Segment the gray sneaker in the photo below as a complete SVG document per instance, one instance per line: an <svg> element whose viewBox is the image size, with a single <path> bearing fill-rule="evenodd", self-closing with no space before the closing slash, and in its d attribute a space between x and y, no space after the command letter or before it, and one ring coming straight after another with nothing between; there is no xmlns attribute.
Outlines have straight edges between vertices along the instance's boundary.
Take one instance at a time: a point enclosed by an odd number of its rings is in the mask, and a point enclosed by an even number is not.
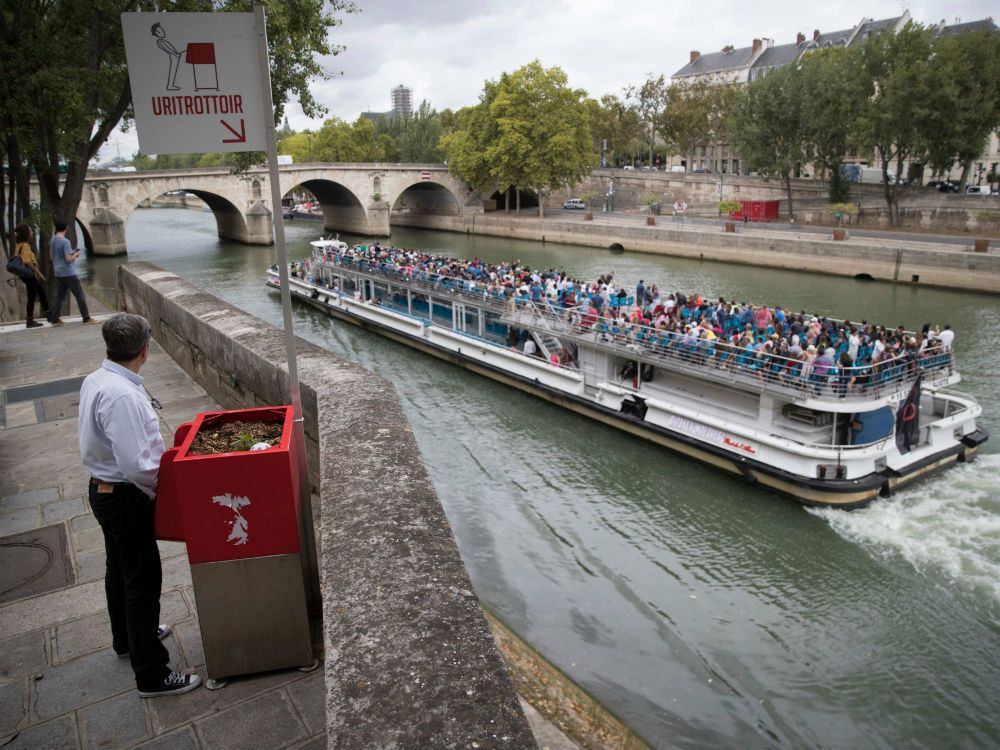
<svg viewBox="0 0 1000 750"><path fill-rule="evenodd" d="M142 690L137 690L141 698L149 698L182 694L193 690L199 685L201 681L199 676L195 674L186 674L175 672L171 672L160 684L150 689Z"/></svg>

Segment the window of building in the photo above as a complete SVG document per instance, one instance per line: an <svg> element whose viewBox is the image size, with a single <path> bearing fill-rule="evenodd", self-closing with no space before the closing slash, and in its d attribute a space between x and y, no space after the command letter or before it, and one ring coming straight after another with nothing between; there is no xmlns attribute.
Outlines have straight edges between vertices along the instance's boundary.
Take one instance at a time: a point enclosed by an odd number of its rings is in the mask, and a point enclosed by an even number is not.
<svg viewBox="0 0 1000 750"><path fill-rule="evenodd" d="M721 162L721 172L724 174L728 173L728 169L729 161L728 159L722 159Z"/></svg>

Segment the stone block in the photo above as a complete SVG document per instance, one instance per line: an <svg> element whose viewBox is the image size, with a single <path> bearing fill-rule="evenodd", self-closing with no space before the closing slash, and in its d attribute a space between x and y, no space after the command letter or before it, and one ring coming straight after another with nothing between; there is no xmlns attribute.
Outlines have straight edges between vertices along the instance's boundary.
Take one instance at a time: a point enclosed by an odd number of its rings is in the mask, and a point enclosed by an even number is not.
<svg viewBox="0 0 1000 750"><path fill-rule="evenodd" d="M89 505L85 502L86 508L86 512L82 515L72 518L70 526L72 532L82 531L86 529L97 527L98 523L95 516L90 512Z"/></svg>
<svg viewBox="0 0 1000 750"><path fill-rule="evenodd" d="M158 541L158 546L160 553L161 561L181 555L186 555L186 544L182 542Z"/></svg>
<svg viewBox="0 0 1000 750"><path fill-rule="evenodd" d="M203 667L206 663L199 624L195 618L173 626L173 634L180 648L179 657L183 656L183 662L188 669Z"/></svg>
<svg viewBox="0 0 1000 750"><path fill-rule="evenodd" d="M92 652L110 649L112 644L112 637L109 617L106 612L100 612L63 624L56 628L56 653L59 663L66 662Z"/></svg>
<svg viewBox="0 0 1000 750"><path fill-rule="evenodd" d="M327 739L325 731L323 733L311 738L304 743L295 747L294 750L326 750L327 746Z"/></svg>
<svg viewBox="0 0 1000 750"><path fill-rule="evenodd" d="M161 733L200 718L232 710L239 714L250 714L251 704L244 701L280 690L289 682L302 676L296 669L253 676L245 676L231 679L223 689L212 691L202 688L167 699L149 700L149 709L155 733ZM252 742L248 744L231 743L226 748L282 746L293 740L293 735L275 746L265 742ZM204 680L206 676L205 669L196 670Z"/></svg>
<svg viewBox="0 0 1000 750"><path fill-rule="evenodd" d="M0 679L10 679L29 676L40 673L47 667L46 650L47 633L43 630L22 635L0 642Z"/></svg>
<svg viewBox="0 0 1000 750"><path fill-rule="evenodd" d="M25 507L6 512L0 512L0 537L14 534L39 528L42 524L40 507Z"/></svg>
<svg viewBox="0 0 1000 750"><path fill-rule="evenodd" d="M6 750L73 750L80 750L80 744L75 717L71 715L60 717L52 721L30 727L20 732L8 740L0 739L0 745Z"/></svg>
<svg viewBox="0 0 1000 750"><path fill-rule="evenodd" d="M15 731L19 726L27 723L27 708L28 678L20 678L0 685L0 736L5 736Z"/></svg>
<svg viewBox="0 0 1000 750"><path fill-rule="evenodd" d="M207 750L225 750L236 747L281 747L306 735L305 729L297 717L288 697L283 691L274 691L195 723L198 732L203 739Z"/></svg>
<svg viewBox="0 0 1000 750"><path fill-rule="evenodd" d="M37 424L38 418L34 401L6 405L4 412L6 428L9 429Z"/></svg>
<svg viewBox="0 0 1000 750"><path fill-rule="evenodd" d="M105 609L106 605L103 581L95 581L36 596L0 607L0 632L11 637L79 618Z"/></svg>
<svg viewBox="0 0 1000 750"><path fill-rule="evenodd" d="M186 555L183 555L162 560L163 590L173 589L190 588L192 584L190 569Z"/></svg>
<svg viewBox="0 0 1000 750"><path fill-rule="evenodd" d="M103 580L106 572L106 553L102 550L76 556L76 567L77 583L84 583L99 580Z"/></svg>
<svg viewBox="0 0 1000 750"><path fill-rule="evenodd" d="M34 709L35 715L42 720L53 718L135 688L134 676L127 660L115 658L111 651L98 651L47 669L44 678L35 682L36 698Z"/></svg>
<svg viewBox="0 0 1000 750"><path fill-rule="evenodd" d="M199 746L195 738L191 727L184 727L177 731L162 735L140 745L136 746L135 750L199 750Z"/></svg>
<svg viewBox="0 0 1000 750"><path fill-rule="evenodd" d="M104 553L104 542L103 533L99 526L72 533L74 550L77 555L85 554L97 551Z"/></svg>
<svg viewBox="0 0 1000 750"><path fill-rule="evenodd" d="M42 511L44 523L48 524L69 519L82 514L86 513L86 506L83 497L77 497L70 499L47 504L42 506Z"/></svg>
<svg viewBox="0 0 1000 750"><path fill-rule="evenodd" d="M289 684L287 690L293 702L310 733L316 733L323 732L325 739L326 717L325 683L323 670L320 668L305 678Z"/></svg>
<svg viewBox="0 0 1000 750"><path fill-rule="evenodd" d="M57 501L60 499L58 487L46 487L48 488L38 489L18 494L8 495L0 499L0 511L9 511L24 508L38 506Z"/></svg>
<svg viewBox="0 0 1000 750"><path fill-rule="evenodd" d="M121 748L130 747L137 741L148 735L144 701L136 691L130 691L81 709L78 714L83 750L117 750Z"/></svg>
<svg viewBox="0 0 1000 750"><path fill-rule="evenodd" d="M160 618L160 622L172 625L191 619L192 614L185 599L180 591L176 590L170 590L162 592L160 601L161 607Z"/></svg>

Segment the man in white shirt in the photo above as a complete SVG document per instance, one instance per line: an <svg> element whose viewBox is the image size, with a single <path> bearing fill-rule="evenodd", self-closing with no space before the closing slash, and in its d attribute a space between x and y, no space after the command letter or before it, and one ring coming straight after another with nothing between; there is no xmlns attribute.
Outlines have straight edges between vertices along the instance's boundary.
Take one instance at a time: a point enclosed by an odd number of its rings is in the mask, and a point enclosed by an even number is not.
<svg viewBox="0 0 1000 750"><path fill-rule="evenodd" d="M945 325L943 330L936 334L936 338L940 341L943 351L947 352L951 350L955 335L950 325Z"/></svg>
<svg viewBox="0 0 1000 750"><path fill-rule="evenodd" d="M101 325L108 354L100 369L87 376L80 390L79 441L83 466L90 473L89 502L104 535L106 555L105 589L111 624L113 649L119 657L129 657L140 696L146 698L189 692L200 684L200 677L171 671L168 652L160 640L169 634L169 627L158 625L162 576L158 549L154 534L154 502L159 466L164 449L157 419L138 373L148 358L150 331L148 321L140 316L119 312Z"/></svg>

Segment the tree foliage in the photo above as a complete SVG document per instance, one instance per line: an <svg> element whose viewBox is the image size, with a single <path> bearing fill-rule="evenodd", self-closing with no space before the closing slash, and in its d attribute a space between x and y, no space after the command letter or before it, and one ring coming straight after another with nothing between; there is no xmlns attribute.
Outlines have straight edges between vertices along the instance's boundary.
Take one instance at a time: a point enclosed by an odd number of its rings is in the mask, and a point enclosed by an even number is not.
<svg viewBox="0 0 1000 750"><path fill-rule="evenodd" d="M450 171L480 191L496 185L503 189L513 188L517 191L530 190L542 197L549 191L578 183L591 171L596 162L585 91L570 88L565 73L557 67L546 69L536 60L511 73L503 73L498 81L487 81L478 105L460 110L458 128L442 139L441 146L447 157Z"/></svg>
<svg viewBox="0 0 1000 750"><path fill-rule="evenodd" d="M871 81L864 74L861 58L855 48L828 48L811 52L802 59L797 71L803 96L802 115L804 133L811 146L813 160L820 171L826 172L830 181L830 198L834 203L846 200L849 187L842 177L841 168L845 155L858 149L859 120L872 93Z"/></svg>
<svg viewBox="0 0 1000 750"><path fill-rule="evenodd" d="M649 166L653 166L653 155L657 131L661 129L663 114L667 104L668 94L668 88L665 78L662 74L655 78L651 76L639 86L630 86L625 89L625 99L639 128L638 141L648 138L649 150Z"/></svg>
<svg viewBox="0 0 1000 750"><path fill-rule="evenodd" d="M660 130L669 146L676 152L685 155L688 161L688 170L693 169L696 149L700 144L710 144L729 139L728 130L738 91L733 84L714 85L703 80L689 83L678 82L671 84L667 91L666 104L662 112Z"/></svg>
<svg viewBox="0 0 1000 750"><path fill-rule="evenodd" d="M767 176L781 179L785 183L790 217L794 217L791 186L791 176L800 165L809 159L810 149L804 126L802 81L794 65L775 70L751 83L737 99L732 118L732 130L735 145L747 166Z"/></svg>
<svg viewBox="0 0 1000 750"><path fill-rule="evenodd" d="M130 125L131 93L125 60L120 14L127 11L253 11L253 0L20 0L5 2L0 7L0 119L3 123L5 171L3 189L5 217L10 225L22 220L30 209L27 190L29 170L37 172L42 197L42 209L51 217L71 224L81 200L88 164L116 128ZM268 16L268 37L272 89L276 122L280 121L288 101L295 97L307 114L319 114L322 110L308 89L310 79L324 76L319 56L337 54L340 49L329 42L328 31L339 23L336 14L354 11L354 4L340 0L264 0ZM66 174L60 182L60 166Z"/></svg>

